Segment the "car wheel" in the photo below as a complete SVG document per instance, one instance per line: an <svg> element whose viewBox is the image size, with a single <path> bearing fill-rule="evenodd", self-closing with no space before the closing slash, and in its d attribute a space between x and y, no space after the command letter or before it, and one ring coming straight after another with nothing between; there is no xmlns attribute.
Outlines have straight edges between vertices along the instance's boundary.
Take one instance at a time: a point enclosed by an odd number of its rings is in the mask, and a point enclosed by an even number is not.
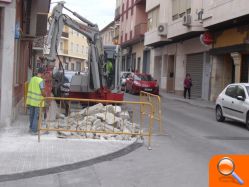
<svg viewBox="0 0 249 187"><path fill-rule="evenodd" d="M219 106L217 106L216 109L216 119L218 122L222 122L226 119L225 118L223 115L222 108Z"/></svg>
<svg viewBox="0 0 249 187"><path fill-rule="evenodd" d="M249 113L247 113L246 122L246 127L249 131Z"/></svg>

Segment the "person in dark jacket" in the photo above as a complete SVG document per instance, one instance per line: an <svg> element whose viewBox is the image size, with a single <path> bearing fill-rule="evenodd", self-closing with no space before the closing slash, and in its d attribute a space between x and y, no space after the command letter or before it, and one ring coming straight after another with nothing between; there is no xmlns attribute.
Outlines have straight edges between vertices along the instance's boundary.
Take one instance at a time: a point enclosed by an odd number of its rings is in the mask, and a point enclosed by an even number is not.
<svg viewBox="0 0 249 187"><path fill-rule="evenodd" d="M184 81L184 98L186 99L187 92L188 92L189 100L191 97L191 93L192 81L191 77L189 73L187 73Z"/></svg>

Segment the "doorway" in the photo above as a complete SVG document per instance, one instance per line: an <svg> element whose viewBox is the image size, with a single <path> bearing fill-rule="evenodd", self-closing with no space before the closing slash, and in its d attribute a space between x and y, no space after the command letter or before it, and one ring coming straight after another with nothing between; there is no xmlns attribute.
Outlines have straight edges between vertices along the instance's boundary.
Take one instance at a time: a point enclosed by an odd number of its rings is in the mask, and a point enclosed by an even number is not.
<svg viewBox="0 0 249 187"><path fill-rule="evenodd" d="M146 50L145 52L144 50L143 57L143 67L142 72L145 73L149 73L150 71L150 50Z"/></svg>
<svg viewBox="0 0 249 187"><path fill-rule="evenodd" d="M175 55L169 55L168 58L167 74L167 82L166 91L169 92L173 93L174 92L175 82Z"/></svg>
<svg viewBox="0 0 249 187"><path fill-rule="evenodd" d="M154 60L154 77L157 81L159 86L161 85L161 76L162 62L162 56L156 56Z"/></svg>

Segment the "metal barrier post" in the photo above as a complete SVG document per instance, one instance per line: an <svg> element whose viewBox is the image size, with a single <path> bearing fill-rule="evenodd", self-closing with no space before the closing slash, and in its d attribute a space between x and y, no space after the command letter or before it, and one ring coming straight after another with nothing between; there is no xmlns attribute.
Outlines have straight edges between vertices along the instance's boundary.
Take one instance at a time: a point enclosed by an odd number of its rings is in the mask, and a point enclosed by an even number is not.
<svg viewBox="0 0 249 187"><path fill-rule="evenodd" d="M161 104L161 100L160 96L146 92L142 91L140 91L140 101L142 100L143 96L146 97L150 104L151 103L153 106L153 110L152 115L153 113L153 119L158 121L159 129L159 134L162 135L163 133L162 115L161 109L162 105ZM153 98L156 98L157 100L157 107L155 107L155 103L153 102ZM155 109L157 108L157 110L155 113Z"/></svg>

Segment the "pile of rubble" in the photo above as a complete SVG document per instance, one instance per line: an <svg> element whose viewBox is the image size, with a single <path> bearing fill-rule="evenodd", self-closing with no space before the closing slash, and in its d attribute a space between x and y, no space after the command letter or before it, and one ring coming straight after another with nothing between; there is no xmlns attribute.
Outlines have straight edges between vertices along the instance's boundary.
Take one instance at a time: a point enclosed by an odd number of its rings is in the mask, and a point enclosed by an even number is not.
<svg viewBox="0 0 249 187"><path fill-rule="evenodd" d="M124 110L119 106L108 105L104 106L104 105L100 103L93 106L84 109L77 112L71 112L69 116L66 116L60 113L57 113L56 118L57 118L53 125L54 128L64 129L71 130L96 131L104 133L84 132L72 132L58 131L58 137L64 138L69 137L75 136L79 136L82 138L98 139L105 140L133 140L137 137L134 135L127 135L127 133L141 133L140 125L131 122L131 114L128 110ZM124 134L107 134L104 132L112 132L119 133L124 132Z"/></svg>

